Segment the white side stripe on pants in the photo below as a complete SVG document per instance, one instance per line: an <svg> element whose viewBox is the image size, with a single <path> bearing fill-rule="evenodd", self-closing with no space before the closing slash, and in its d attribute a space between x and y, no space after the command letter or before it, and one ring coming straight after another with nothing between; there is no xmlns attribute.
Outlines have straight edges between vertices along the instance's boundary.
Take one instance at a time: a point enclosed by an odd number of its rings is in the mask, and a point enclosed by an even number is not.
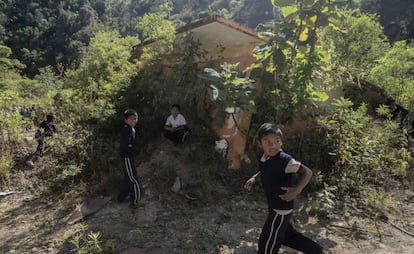
<svg viewBox="0 0 414 254"><path fill-rule="evenodd" d="M134 194L135 198L134 203L136 204L139 199L140 201L140 188L138 182L134 177L130 160L129 158L125 158L124 161L127 173L130 180L133 183L135 195Z"/></svg>
<svg viewBox="0 0 414 254"><path fill-rule="evenodd" d="M273 220L271 226L271 230L268 238L266 242L265 249L265 254L270 253L268 254L272 254L276 243L278 233L283 223L285 215L280 215L276 213L276 215ZM278 216L280 216L282 217L280 223L277 228L275 232L274 233L274 239L271 247L269 253L268 250L269 244L271 239L273 235L274 228L276 220Z"/></svg>

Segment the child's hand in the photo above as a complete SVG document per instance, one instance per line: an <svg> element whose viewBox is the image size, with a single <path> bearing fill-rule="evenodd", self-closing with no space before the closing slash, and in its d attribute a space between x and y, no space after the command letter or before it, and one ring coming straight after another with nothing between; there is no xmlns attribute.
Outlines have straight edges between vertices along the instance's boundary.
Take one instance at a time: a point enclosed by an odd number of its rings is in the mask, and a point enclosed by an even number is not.
<svg viewBox="0 0 414 254"><path fill-rule="evenodd" d="M250 191L255 182L255 178L253 177L252 177L248 180L247 180L244 186L244 188L248 190L249 191Z"/></svg>
<svg viewBox="0 0 414 254"><path fill-rule="evenodd" d="M280 188L283 190L286 190L286 193L279 195L280 198L285 201L291 201L293 200L299 195L300 191L299 192L297 188L285 187Z"/></svg>

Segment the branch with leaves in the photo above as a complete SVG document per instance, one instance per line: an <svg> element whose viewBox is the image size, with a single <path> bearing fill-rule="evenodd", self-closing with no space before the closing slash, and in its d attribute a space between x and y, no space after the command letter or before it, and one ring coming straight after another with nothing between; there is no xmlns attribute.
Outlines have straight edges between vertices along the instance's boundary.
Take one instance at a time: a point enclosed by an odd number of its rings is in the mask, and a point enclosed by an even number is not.
<svg viewBox="0 0 414 254"><path fill-rule="evenodd" d="M209 96L210 100L215 107L215 120L217 125L222 126L225 119L235 113L239 109L245 110L253 113L255 109L254 98L257 93L255 89L250 84L254 81L244 77L244 73L237 69L238 64L221 64L222 71L220 73L213 69L209 68L204 68L204 73L197 76L205 81L209 89Z"/></svg>
<svg viewBox="0 0 414 254"><path fill-rule="evenodd" d="M328 97L326 93L316 87L314 83L317 71L323 68L322 56L315 46L320 29L327 26L338 28L330 21L331 17L340 17L339 13L334 5L335 1L321 0L308 0L304 1L282 0L278 1L272 0L272 4L281 18L275 21L273 26L261 25L257 28L259 35L270 40L267 44L257 47L253 52L256 62L247 69L252 71L251 78L259 79L263 85L262 98L271 109L265 110L266 114L259 117L261 121L271 121L281 123L285 123L290 121L299 114L303 113L304 109L311 107L315 101L325 101Z"/></svg>

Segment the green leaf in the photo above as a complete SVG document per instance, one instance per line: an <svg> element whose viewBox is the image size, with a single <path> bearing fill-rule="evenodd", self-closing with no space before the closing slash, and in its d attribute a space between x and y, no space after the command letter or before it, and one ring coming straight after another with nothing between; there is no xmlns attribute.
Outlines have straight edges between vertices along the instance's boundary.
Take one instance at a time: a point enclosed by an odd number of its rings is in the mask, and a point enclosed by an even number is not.
<svg viewBox="0 0 414 254"><path fill-rule="evenodd" d="M314 4L316 2L313 0L302 0L302 2L301 0L302 4L309 6Z"/></svg>
<svg viewBox="0 0 414 254"><path fill-rule="evenodd" d="M266 38L272 38L276 35L272 32L264 31L266 32L260 32L258 33L261 38L265 37Z"/></svg>
<svg viewBox="0 0 414 254"><path fill-rule="evenodd" d="M283 15L283 17L287 17L292 14L298 11L298 7L294 6L289 6L287 7L283 7L282 6L281 11Z"/></svg>
<svg viewBox="0 0 414 254"><path fill-rule="evenodd" d="M272 5L276 7L280 7L289 6L293 4L295 2L291 0L272 0Z"/></svg>
<svg viewBox="0 0 414 254"><path fill-rule="evenodd" d="M329 19L329 15L325 13L323 13L323 14L319 16L318 23L317 25L320 26L326 26L330 24Z"/></svg>
<svg viewBox="0 0 414 254"><path fill-rule="evenodd" d="M313 91L312 94L312 98L314 101L323 102L329 99L329 98L328 94L322 91Z"/></svg>
<svg viewBox="0 0 414 254"><path fill-rule="evenodd" d="M207 74L198 74L197 76L201 79L214 82L214 83L218 83L221 82L221 79L216 77L211 76Z"/></svg>
<svg viewBox="0 0 414 254"><path fill-rule="evenodd" d="M262 32L272 32L274 28L271 26L264 24L259 24L256 28L255 30L259 33Z"/></svg>
<svg viewBox="0 0 414 254"><path fill-rule="evenodd" d="M329 28L330 26L333 30L338 31L342 33L347 33L347 30L346 29L342 29L336 25L332 23L330 23L329 26Z"/></svg>
<svg viewBox="0 0 414 254"><path fill-rule="evenodd" d="M286 58L285 54L278 48L274 50L274 64L276 67L276 68L279 73L282 72L286 69Z"/></svg>
<svg viewBox="0 0 414 254"><path fill-rule="evenodd" d="M263 69L258 67L256 67L252 69L250 73L249 78L253 80L253 82L260 79L260 77L263 71Z"/></svg>
<svg viewBox="0 0 414 254"><path fill-rule="evenodd" d="M265 72L264 72L261 78L261 82L264 84L273 84L274 82L274 78L273 73Z"/></svg>
<svg viewBox="0 0 414 254"><path fill-rule="evenodd" d="M302 45L298 45L297 49L299 53L303 54L304 55L307 53L308 49L307 47Z"/></svg>
<svg viewBox="0 0 414 254"><path fill-rule="evenodd" d="M301 32L298 39L300 40L298 41L304 42L308 39L309 35L309 30L308 28L304 28Z"/></svg>
<svg viewBox="0 0 414 254"><path fill-rule="evenodd" d="M266 53L266 52L270 52L271 50L271 46L267 45L261 45L263 46L258 46L253 49L253 54L256 55L262 55Z"/></svg>

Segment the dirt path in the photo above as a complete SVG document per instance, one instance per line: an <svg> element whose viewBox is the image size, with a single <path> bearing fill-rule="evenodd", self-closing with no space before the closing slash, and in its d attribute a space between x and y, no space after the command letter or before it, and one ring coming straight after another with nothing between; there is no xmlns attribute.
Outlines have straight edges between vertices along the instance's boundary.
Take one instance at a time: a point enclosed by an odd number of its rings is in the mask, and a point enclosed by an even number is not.
<svg viewBox="0 0 414 254"><path fill-rule="evenodd" d="M101 232L101 245L108 253L163 254L203 254L207 253L230 254L247 254L256 253L257 240L266 217L267 209L262 190L258 188L251 192L244 191L240 182L240 188L232 191L224 200L210 204L190 200L183 195L170 192L170 186L144 185L144 196L139 208L132 212L127 203L120 204L110 199L97 213L85 218L82 222L88 225L88 231ZM377 225L364 214L363 210L350 202L346 211L336 211L324 220L308 214L306 210L307 205L304 197L298 200L293 222L299 230L319 242L330 253L346 254L363 253L387 254L392 253L414 254L414 237L391 225L391 222L410 232L414 232L414 194L413 190L396 187L397 191L393 192L394 208L387 213L388 222L378 221ZM59 200L45 198L44 191L36 182L36 170L28 167L14 172L9 189L0 191L15 191L16 193L6 196L0 196L0 253L76 253L74 246L71 242L75 233L79 231L79 223L70 225L66 222L71 211L65 209L68 205ZM144 163L138 172L152 171ZM293 250L285 248L280 253L298 253ZM127 252L132 247L134 251Z"/></svg>
<svg viewBox="0 0 414 254"><path fill-rule="evenodd" d="M218 204L202 206L195 201L186 200L183 196L172 193L153 195L147 193L140 207L132 212L126 203L120 204L111 200L99 211L84 220L91 231L102 233L103 245L112 245L118 252L133 247L137 248L135 253L205 253L236 254L255 253L257 239L266 215L266 204L259 193L245 193L241 191L226 202ZM0 253L73 253L73 246L69 243L77 229L79 225L69 225L65 222L67 214L55 209L56 203L39 197L27 177L31 174L27 172L20 174L22 186L14 190L18 193L0 198ZM349 211L343 214L339 212L328 220L319 220L306 214L303 201L299 200L299 204L294 222L301 231L318 241L331 253L414 253L414 238L387 223L379 222L378 227L382 232L381 239L372 221L356 217ZM413 231L414 206L412 192L407 191L407 199L399 206L404 213L405 229ZM292 250L284 249L282 253L297 253Z"/></svg>

